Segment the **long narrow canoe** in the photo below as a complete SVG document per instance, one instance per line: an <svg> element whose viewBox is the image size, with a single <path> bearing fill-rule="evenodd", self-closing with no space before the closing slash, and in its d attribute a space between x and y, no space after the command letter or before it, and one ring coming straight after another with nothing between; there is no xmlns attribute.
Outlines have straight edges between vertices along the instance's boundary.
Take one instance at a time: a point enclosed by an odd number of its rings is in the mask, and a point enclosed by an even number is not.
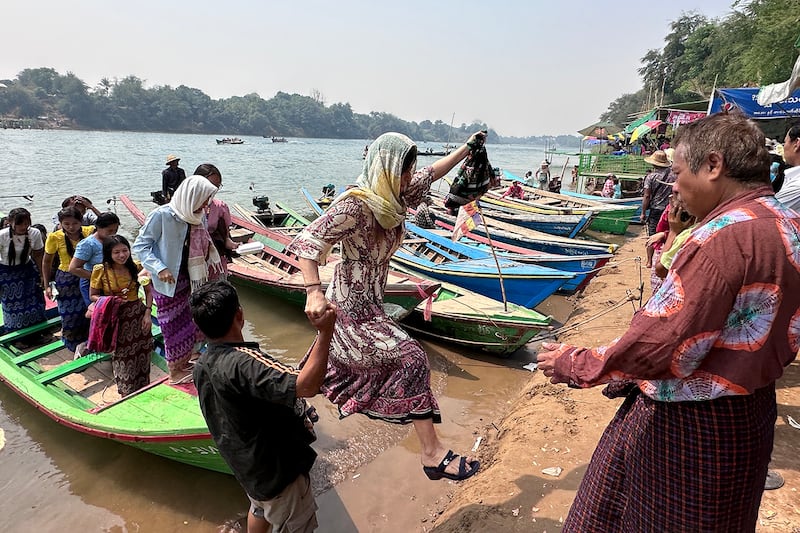
<svg viewBox="0 0 800 533"><path fill-rule="evenodd" d="M0 379L20 396L57 423L86 434L119 442L158 455L194 466L226 473L230 473L211 438L200 408L193 385L168 385L168 373L158 327L154 326L153 331L156 336L156 351L151 354L151 384L125 397L119 397L108 363L101 363L110 359L110 354L91 353L75 359L52 334L60 329L60 319L55 317L37 325L0 336ZM44 334L44 340L34 344L32 340L35 334Z"/></svg>
<svg viewBox="0 0 800 533"><path fill-rule="evenodd" d="M406 223L406 230L411 238L405 240L392 259L393 264L437 280L455 284L496 300L503 300L498 267L491 255L435 235L428 234L411 223ZM564 283L573 278L575 274L535 265L527 265L499 258L499 265L505 290L505 298L509 301L531 309L558 290Z"/></svg>
<svg viewBox="0 0 800 533"><path fill-rule="evenodd" d="M484 216L488 229L482 224L467 232L467 236L478 235L484 237L490 236L492 240L506 243L547 253L571 256L582 256L612 253L616 251L617 245L597 241L580 239L573 239L551 235L523 228ZM430 206L437 220L444 221L452 227L455 226L456 217L449 215L445 209L439 206Z"/></svg>
<svg viewBox="0 0 800 533"><path fill-rule="evenodd" d="M490 239L484 236L469 232L459 238L458 242L478 249L486 253L491 253L492 246L501 257L522 263L529 263L574 273L575 277L563 285L558 292L570 294L583 289L586 285L613 256L613 253L600 253L593 255L571 256L548 253ZM432 233L449 238L453 235L453 226L441 220L437 219L435 223L438 229L428 230ZM408 211L414 213L413 208Z"/></svg>
<svg viewBox="0 0 800 533"><path fill-rule="evenodd" d="M636 211L636 207L611 206L596 202L580 199L523 186L527 199L525 200L506 198L502 198L501 194L495 191L488 191L480 200L481 204L494 209L502 209L514 212L567 214L585 214L589 212L595 212L595 217L589 228L598 231L622 235L626 232L631 219Z"/></svg>
<svg viewBox="0 0 800 533"><path fill-rule="evenodd" d="M637 210L631 218L631 223L640 223L641 206L643 198L641 196L635 197L615 199L616 198L607 198L584 194L562 189L560 194L580 199L599 202L605 205L618 206L635 207Z"/></svg>
<svg viewBox="0 0 800 533"><path fill-rule="evenodd" d="M273 231L251 222L236 217L232 217L236 229L243 230L238 232L244 240L259 234L262 238L257 241L264 245L260 253L242 255L232 260L227 267L232 278L243 284L284 299L300 306L305 305L305 293L304 282L297 257L284 251L292 237L280 231ZM401 317L410 312L417 304L431 296L438 287L437 283L422 279L418 277L390 270L384 294L385 302L400 307L395 316ZM336 263L341 260L339 256L331 254L326 265L320 265L320 279L324 291L332 279ZM123 194L120 199L138 222L143 223L146 216L131 199Z"/></svg>
<svg viewBox="0 0 800 533"><path fill-rule="evenodd" d="M443 283L434 298L430 308L430 320L425 320L426 301L419 304L412 313L401 322L404 327L416 333L428 336L447 342L499 356L507 356L513 353L528 342L541 331L550 329L551 317L509 302L505 307L502 302L486 297L453 284Z"/></svg>

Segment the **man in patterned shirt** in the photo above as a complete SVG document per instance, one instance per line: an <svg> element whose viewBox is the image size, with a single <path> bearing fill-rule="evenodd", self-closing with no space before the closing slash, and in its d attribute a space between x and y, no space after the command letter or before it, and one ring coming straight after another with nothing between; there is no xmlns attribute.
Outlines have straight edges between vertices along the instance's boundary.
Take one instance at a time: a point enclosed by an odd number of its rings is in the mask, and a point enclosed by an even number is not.
<svg viewBox="0 0 800 533"><path fill-rule="evenodd" d="M607 383L607 395L628 396L602 436L566 521L563 531L754 531L772 447L776 417L775 383L800 348L800 239L800 216L776 200L769 181L769 160L764 137L756 125L737 113L713 115L680 128L673 168L677 178L673 188L699 223L676 255L662 287L633 318L629 330L611 345L594 349L545 342L538 364L550 381L583 388Z"/></svg>

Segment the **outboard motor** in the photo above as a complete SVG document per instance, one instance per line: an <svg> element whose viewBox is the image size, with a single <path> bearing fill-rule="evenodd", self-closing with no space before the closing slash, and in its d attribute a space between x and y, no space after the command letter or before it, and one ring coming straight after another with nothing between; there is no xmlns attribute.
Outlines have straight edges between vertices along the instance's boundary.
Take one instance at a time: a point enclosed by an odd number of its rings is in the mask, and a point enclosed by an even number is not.
<svg viewBox="0 0 800 533"><path fill-rule="evenodd" d="M267 213L271 212L271 210L268 196L255 196L252 200L253 205L257 208L259 213Z"/></svg>

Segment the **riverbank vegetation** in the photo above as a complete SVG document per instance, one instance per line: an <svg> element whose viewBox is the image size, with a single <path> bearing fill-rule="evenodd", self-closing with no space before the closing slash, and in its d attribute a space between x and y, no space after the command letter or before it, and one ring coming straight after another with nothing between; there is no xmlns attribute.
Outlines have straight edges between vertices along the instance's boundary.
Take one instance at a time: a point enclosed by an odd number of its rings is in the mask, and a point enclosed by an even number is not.
<svg viewBox="0 0 800 533"><path fill-rule="evenodd" d="M628 123L632 114L660 105L707 100L715 87L754 87L784 81L788 78L797 57L796 46L800 45L800 0L735 0L731 7L731 14L721 19L711 19L697 12L683 13L670 24L670 32L664 39L664 47L659 50L650 50L641 58L641 66L638 70L642 80L642 88L637 92L623 95L616 99L601 116L601 120L622 124Z"/></svg>
<svg viewBox="0 0 800 533"><path fill-rule="evenodd" d="M147 131L326 138L371 139L386 131L399 131L420 142L461 142L476 130L489 130L489 141L578 146L579 140L576 136L504 138L481 121L452 127L440 120L433 121L409 122L386 112L355 113L348 102L325 105L324 96L317 90L310 96L280 92L270 99L263 99L256 93L215 100L198 88L162 86L147 87L142 79L132 75L121 79L104 78L93 88L71 72L62 75L53 68L26 68L12 80L0 80L0 114L7 123L38 126L86 129Z"/></svg>

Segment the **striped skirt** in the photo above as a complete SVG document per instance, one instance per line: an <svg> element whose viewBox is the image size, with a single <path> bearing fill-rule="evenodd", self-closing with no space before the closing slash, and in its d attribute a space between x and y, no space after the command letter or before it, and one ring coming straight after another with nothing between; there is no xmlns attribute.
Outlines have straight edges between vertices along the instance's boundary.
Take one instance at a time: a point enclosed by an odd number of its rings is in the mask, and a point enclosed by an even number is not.
<svg viewBox="0 0 800 533"><path fill-rule="evenodd" d="M78 344L87 341L89 330L89 320L85 316L87 308L80 290L80 278L62 270L56 270L55 282L58 293L57 303L62 322L62 342L69 351L75 351Z"/></svg>
<svg viewBox="0 0 800 533"><path fill-rule="evenodd" d="M163 335L166 359L170 369L180 369L187 363L194 350L195 344L204 338L192 320L189 299L191 292L188 275L182 273L177 277L175 295L171 297L162 294L153 288L153 295L157 308L157 317Z"/></svg>
<svg viewBox="0 0 800 533"><path fill-rule="evenodd" d="M563 532L641 532L650 531L723 532L754 531L773 444L776 409L774 384L747 396L728 396L709 401L687 402L657 402L636 391L628 396L603 434L584 477L563 528Z"/></svg>
<svg viewBox="0 0 800 533"><path fill-rule="evenodd" d="M116 345L112 356L111 363L119 394L125 396L149 384L151 353L154 347L152 334L150 330L145 331L142 325L146 310L144 305L141 301L137 300L132 302L126 302L120 305L117 317L117 326Z"/></svg>
<svg viewBox="0 0 800 533"><path fill-rule="evenodd" d="M0 264L0 287L4 328L7 333L37 324L45 320L45 305L44 294L39 282L39 275L32 261L28 261L25 265L8 266Z"/></svg>

